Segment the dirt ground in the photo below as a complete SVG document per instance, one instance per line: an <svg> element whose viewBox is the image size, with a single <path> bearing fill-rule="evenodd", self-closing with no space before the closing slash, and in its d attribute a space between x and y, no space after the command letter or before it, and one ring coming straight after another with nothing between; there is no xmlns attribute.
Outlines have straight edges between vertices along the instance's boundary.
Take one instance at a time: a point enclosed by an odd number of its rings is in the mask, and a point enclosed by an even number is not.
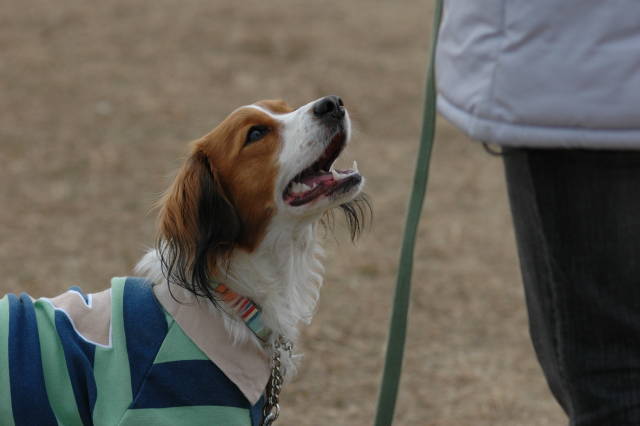
<svg viewBox="0 0 640 426"><path fill-rule="evenodd" d="M108 285L109 277L129 274L145 248L154 242L154 217L148 211L185 152L185 143L205 133L235 107L265 98L282 98L295 106L332 92L342 96L353 117L355 131L352 145L342 161L358 160L374 204L375 220L372 229L353 247L343 235L327 241L327 277L316 319L304 332L301 350L306 354L299 377L284 390L281 425L368 425L372 423L382 366L400 240L417 147L433 2L409 0L403 2L259 0L237 2L202 0L137 2L118 0L106 2L25 0L3 3L0 18L0 228L0 294L25 290L36 296L56 295L75 283L92 292ZM418 243L408 348L396 418L396 425L480 426L559 425L566 421L549 394L528 339L526 317L500 160L489 155L450 126L440 122L428 198Z"/></svg>

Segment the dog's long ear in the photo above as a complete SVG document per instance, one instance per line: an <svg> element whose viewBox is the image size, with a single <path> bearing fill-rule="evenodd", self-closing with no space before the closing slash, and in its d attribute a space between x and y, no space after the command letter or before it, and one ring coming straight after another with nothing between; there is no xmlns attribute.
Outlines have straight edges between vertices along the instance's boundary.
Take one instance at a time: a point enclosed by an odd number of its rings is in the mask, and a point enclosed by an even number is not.
<svg viewBox="0 0 640 426"><path fill-rule="evenodd" d="M215 268L223 267L224 263L234 248L241 231L241 222L209 162L205 154L196 150L186 162L179 172L172 185L160 201L159 232L157 247L162 263L163 274L168 280L185 288L195 294L214 300L211 284L211 274Z"/></svg>

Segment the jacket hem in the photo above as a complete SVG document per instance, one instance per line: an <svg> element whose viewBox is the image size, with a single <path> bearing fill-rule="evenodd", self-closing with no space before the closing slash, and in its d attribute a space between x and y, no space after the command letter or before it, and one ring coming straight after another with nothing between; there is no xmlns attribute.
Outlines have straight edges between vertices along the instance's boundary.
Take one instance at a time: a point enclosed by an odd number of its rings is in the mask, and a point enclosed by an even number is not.
<svg viewBox="0 0 640 426"><path fill-rule="evenodd" d="M455 106L442 95L438 95L437 105L439 113L450 122L474 140L506 146L522 147L596 149L621 149L636 150L640 149L640 129L600 129L549 127L507 123L475 116Z"/></svg>

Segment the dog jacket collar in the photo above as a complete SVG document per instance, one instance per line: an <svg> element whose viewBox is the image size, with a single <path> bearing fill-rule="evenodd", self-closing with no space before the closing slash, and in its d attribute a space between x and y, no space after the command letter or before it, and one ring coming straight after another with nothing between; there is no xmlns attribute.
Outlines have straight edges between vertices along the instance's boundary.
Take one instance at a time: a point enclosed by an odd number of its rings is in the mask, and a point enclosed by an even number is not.
<svg viewBox="0 0 640 426"><path fill-rule="evenodd" d="M164 308L182 328L187 336L233 381L252 404L259 400L265 389L270 376L270 361L266 353L251 341L236 343L225 329L223 314L206 298L198 297L181 287L172 284L171 290L165 285L154 285L153 290L156 297Z"/></svg>

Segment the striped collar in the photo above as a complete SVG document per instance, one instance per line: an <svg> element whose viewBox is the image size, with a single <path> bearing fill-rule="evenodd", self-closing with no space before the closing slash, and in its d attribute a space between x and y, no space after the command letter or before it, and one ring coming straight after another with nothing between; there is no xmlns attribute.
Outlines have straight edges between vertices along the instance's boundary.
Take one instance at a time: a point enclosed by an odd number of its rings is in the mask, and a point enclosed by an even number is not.
<svg viewBox="0 0 640 426"><path fill-rule="evenodd" d="M254 302L248 298L240 295L234 292L221 282L214 287L214 290L226 304L247 326L262 343L266 344L273 331L263 324L261 308Z"/></svg>

